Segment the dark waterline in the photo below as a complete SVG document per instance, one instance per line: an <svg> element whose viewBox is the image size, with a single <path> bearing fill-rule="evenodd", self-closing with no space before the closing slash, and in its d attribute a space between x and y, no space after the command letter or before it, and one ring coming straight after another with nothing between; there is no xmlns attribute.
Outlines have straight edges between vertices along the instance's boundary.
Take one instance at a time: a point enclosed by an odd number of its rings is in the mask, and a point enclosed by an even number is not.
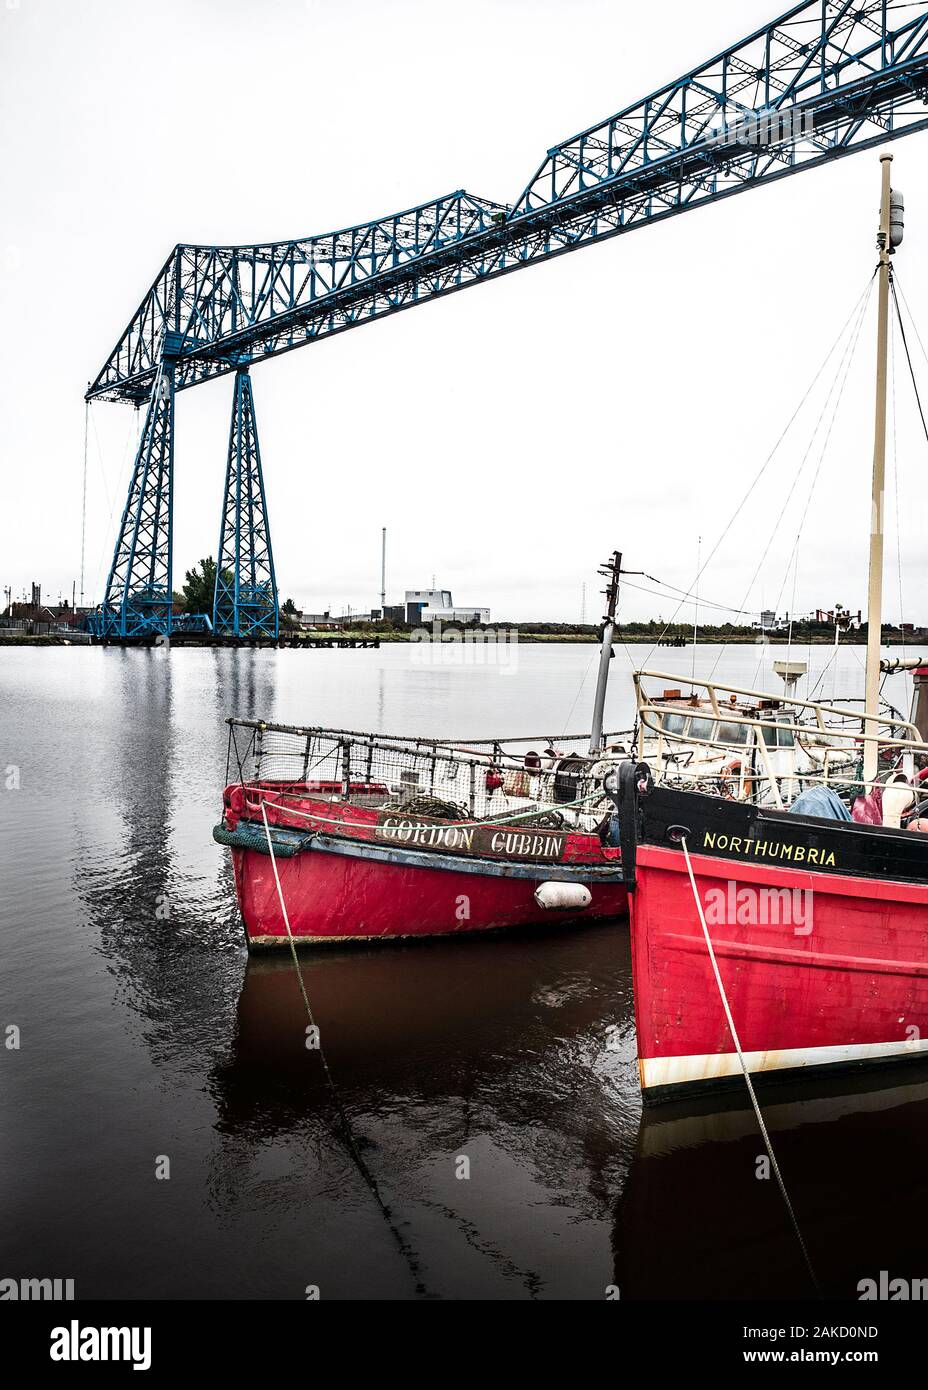
<svg viewBox="0 0 928 1390"><path fill-rule="evenodd" d="M317 1055L306 1048L303 1004L290 960L246 957L225 853L212 843L226 758L225 714L450 735L580 732L588 717L592 681L590 648L523 648L516 671L412 665L407 649L316 653L58 650L0 652L1 772L18 767L21 788L1 790L0 1030L21 1029L20 1049L0 1049L4 1125L0 1156L0 1277L74 1277L77 1297L300 1298L315 1284L324 1298L414 1298L416 1278L434 1298L600 1298L615 1284L623 1297L806 1297L809 1283L774 1185L756 1178L761 1142L741 1097L641 1114L636 1074L628 936L624 925L311 955L301 965L332 1072L363 1153L417 1269L415 1277L339 1136ZM927 1275L928 1069L868 1081L772 1093L764 1102L777 1151L818 1275L829 1293L852 1298L862 1277ZM617 660L607 720L613 728L630 722L631 702L624 659ZM750 684L757 653L726 655L725 677ZM661 652L652 664L686 672L690 654ZM456 1177L460 1157L470 1159L470 1178ZM161 1159L170 1160L170 1179L155 1178Z"/></svg>

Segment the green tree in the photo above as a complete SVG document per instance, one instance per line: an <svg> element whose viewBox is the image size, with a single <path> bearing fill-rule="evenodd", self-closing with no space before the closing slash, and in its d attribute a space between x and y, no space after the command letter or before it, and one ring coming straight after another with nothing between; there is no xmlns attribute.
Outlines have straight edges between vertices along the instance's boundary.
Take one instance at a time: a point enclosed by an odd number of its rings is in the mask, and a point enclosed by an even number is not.
<svg viewBox="0 0 928 1390"><path fill-rule="evenodd" d="M186 613L212 613L216 575L216 563L212 556L199 560L199 566L186 571L183 594Z"/></svg>
<svg viewBox="0 0 928 1390"><path fill-rule="evenodd" d="M297 611L296 607L292 598L288 597L282 606L281 612L291 617L296 615Z"/></svg>

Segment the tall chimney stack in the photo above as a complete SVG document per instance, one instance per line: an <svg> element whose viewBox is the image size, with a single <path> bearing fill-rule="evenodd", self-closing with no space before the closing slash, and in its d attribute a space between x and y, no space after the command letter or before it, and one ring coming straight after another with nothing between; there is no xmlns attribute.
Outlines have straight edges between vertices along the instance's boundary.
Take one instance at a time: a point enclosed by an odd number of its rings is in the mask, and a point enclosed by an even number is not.
<svg viewBox="0 0 928 1390"><path fill-rule="evenodd" d="M382 563L381 586L381 615L385 617L386 584L385 580L386 572L386 527L382 527Z"/></svg>

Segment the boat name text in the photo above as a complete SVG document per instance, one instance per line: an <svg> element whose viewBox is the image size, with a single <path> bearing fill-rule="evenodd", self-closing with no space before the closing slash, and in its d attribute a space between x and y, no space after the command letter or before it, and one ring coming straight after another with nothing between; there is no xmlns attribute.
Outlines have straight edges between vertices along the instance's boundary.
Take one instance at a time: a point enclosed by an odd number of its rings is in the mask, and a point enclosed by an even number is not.
<svg viewBox="0 0 928 1390"><path fill-rule="evenodd" d="M831 867L836 865L835 852L808 846L734 836L722 833L704 831L703 849L720 850L760 858L788 860L795 864L802 863L819 867Z"/></svg>
<svg viewBox="0 0 928 1390"><path fill-rule="evenodd" d="M376 831L377 838L405 845L504 858L558 860L562 855L566 838L563 833L544 830L526 830L488 825L470 825L431 822L394 815L380 816Z"/></svg>

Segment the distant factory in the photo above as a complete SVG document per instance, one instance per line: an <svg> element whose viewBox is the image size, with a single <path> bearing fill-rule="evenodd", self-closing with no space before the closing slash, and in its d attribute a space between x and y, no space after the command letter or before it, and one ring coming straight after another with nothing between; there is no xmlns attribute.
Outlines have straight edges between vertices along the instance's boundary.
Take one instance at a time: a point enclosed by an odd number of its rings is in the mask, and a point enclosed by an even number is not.
<svg viewBox="0 0 928 1390"><path fill-rule="evenodd" d="M793 614L792 619L788 612L781 616L770 610L765 610L760 613L759 620L752 623L752 627L766 631L783 631L789 629L790 624L802 626L816 625L841 628L845 630L855 630L860 628L863 622L862 611L854 614L842 605L838 603L835 608L827 610L817 609L807 614Z"/></svg>
<svg viewBox="0 0 928 1390"><path fill-rule="evenodd" d="M395 624L418 626L436 622L470 624L488 624L490 617L490 608L455 606L450 590L433 588L427 589L405 590L405 604L390 605L386 603L386 576L387 530L385 526L382 530L381 565L381 607L372 611L371 618L382 618Z"/></svg>
<svg viewBox="0 0 928 1390"><path fill-rule="evenodd" d="M409 624L426 624L436 621L465 623L488 623L490 618L490 608L455 606L450 591L441 589L422 589L420 590L407 590L405 594L405 615L402 620Z"/></svg>
<svg viewBox="0 0 928 1390"><path fill-rule="evenodd" d="M293 610L290 615L294 623L304 629L335 629L357 624L385 621L398 626L425 626L436 622L469 625L484 625L490 622L490 609L486 607L455 605L450 590L435 588L405 590L405 603L389 605L386 601L387 528L383 526L381 536L381 580L380 607L372 608L368 613L349 610L336 616L330 610L320 613Z"/></svg>
<svg viewBox="0 0 928 1390"><path fill-rule="evenodd" d="M438 589L406 590L405 603L362 611L347 610L341 613L326 612L316 613L296 609L291 617L298 626L307 630L339 629L348 626L385 620L396 625L425 626L434 622L484 625L490 622L490 609L485 607L464 607L455 605L450 591Z"/></svg>

